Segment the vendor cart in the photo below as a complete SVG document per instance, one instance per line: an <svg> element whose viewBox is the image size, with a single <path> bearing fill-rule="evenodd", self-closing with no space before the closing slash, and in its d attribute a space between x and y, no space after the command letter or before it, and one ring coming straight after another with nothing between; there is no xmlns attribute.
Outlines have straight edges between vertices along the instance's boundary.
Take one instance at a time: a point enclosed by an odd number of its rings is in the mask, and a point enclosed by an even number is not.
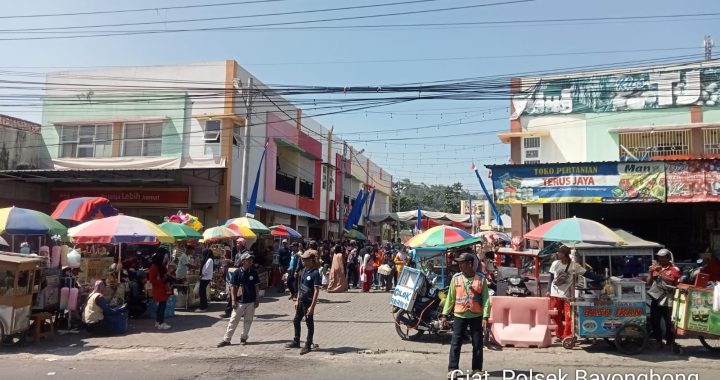
<svg viewBox="0 0 720 380"><path fill-rule="evenodd" d="M720 353L720 313L713 312L713 289L707 287L707 276L702 274L697 277L695 285L685 284L680 284L674 295L672 316L677 337L693 337L698 338L701 344L707 349L716 353Z"/></svg>
<svg viewBox="0 0 720 380"><path fill-rule="evenodd" d="M20 339L30 327L30 320L31 308L33 301L33 295L39 291L41 258L27 255L4 252L0 252L0 341L5 344L11 344Z"/></svg>

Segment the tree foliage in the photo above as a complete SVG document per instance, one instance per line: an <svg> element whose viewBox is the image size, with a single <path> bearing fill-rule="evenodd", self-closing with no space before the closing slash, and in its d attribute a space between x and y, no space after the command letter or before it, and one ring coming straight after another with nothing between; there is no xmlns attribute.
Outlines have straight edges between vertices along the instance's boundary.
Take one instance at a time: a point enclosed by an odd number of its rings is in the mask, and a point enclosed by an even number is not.
<svg viewBox="0 0 720 380"><path fill-rule="evenodd" d="M407 179L403 179L393 184L393 193L394 199L392 207L393 212L402 211L407 211L417 209L418 205L424 210L431 211L440 211L450 213L460 213L460 201L468 199L468 193L462 189L462 184L458 182L450 185L428 185L424 183L414 183ZM399 206L398 203L398 194L399 196Z"/></svg>

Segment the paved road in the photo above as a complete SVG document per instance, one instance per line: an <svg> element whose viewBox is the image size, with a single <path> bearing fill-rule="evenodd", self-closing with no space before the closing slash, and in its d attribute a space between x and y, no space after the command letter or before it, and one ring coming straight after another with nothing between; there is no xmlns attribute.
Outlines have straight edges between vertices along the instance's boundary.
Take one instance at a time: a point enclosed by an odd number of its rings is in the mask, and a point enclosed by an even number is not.
<svg viewBox="0 0 720 380"><path fill-rule="evenodd" d="M417 342L404 342L395 334L388 304L390 294L381 292L368 294L352 291L344 294L323 294L316 310L316 342L320 347L311 354L300 357L295 350L288 350L283 347L292 337L292 304L282 295L267 297L258 310L248 346L239 346L237 335L232 346L219 349L214 347L222 336L228 320L220 320L218 315L223 306L216 302L208 313L180 312L168 321L174 327L167 331L153 330L153 320L132 320L128 335L116 337L92 337L85 334L59 336L50 341L0 349L0 373L20 379L49 378L98 379L99 375L110 375L119 379L137 379L139 374L152 373L152 379L235 378L241 373L260 379L304 378L323 379L349 378L358 379L373 379L391 376L396 379L445 378L449 340L428 336ZM679 356L664 352L649 351L634 357L622 356L603 342L569 351L559 347L544 349L505 349L485 352L485 366L493 378L502 378L503 370L514 370L519 374L554 373L562 367L572 380L575 369L587 370L589 374L646 373L652 368L657 373L698 373L701 379L716 379L720 371L720 355L713 356L703 350L695 340L681 341L687 348L687 355ZM469 354L465 346L460 366L469 366ZM588 380L626 380L615 378L595 379L588 376ZM646 380L674 380L669 378L649 378ZM545 380L537 378L516 380Z"/></svg>

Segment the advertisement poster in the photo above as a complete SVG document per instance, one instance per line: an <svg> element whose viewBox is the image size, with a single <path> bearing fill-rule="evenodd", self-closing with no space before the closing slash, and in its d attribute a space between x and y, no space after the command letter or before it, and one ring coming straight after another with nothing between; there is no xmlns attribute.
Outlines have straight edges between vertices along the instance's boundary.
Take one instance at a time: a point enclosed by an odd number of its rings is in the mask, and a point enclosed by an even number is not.
<svg viewBox="0 0 720 380"><path fill-rule="evenodd" d="M687 330L699 332L708 332L716 334L720 334L720 313L715 313L712 311L713 295L712 291L690 291L688 295L688 309Z"/></svg>
<svg viewBox="0 0 720 380"><path fill-rule="evenodd" d="M716 202L720 201L720 161L716 160L710 160L706 161L688 161L666 162L667 190L667 202L672 203L707 202Z"/></svg>
<svg viewBox="0 0 720 380"><path fill-rule="evenodd" d="M512 96L513 112L510 117L514 120L524 115L536 115L613 112L680 107L699 104L711 107L720 106L717 101L720 94L720 69L716 67L698 66L662 72L653 71L639 72L615 73L608 75L601 75L529 81L524 79L524 90Z"/></svg>
<svg viewBox="0 0 720 380"><path fill-rule="evenodd" d="M666 197L665 164L661 162L629 162L625 163L561 164L550 164L531 166L503 166L491 167L495 201L499 204L575 203L664 203Z"/></svg>
<svg viewBox="0 0 720 380"><path fill-rule="evenodd" d="M645 303L629 303L625 305L621 304L617 304L602 306L580 306L578 311L580 332L580 336L597 337L614 337L622 326L627 323L633 323L644 326L646 320Z"/></svg>

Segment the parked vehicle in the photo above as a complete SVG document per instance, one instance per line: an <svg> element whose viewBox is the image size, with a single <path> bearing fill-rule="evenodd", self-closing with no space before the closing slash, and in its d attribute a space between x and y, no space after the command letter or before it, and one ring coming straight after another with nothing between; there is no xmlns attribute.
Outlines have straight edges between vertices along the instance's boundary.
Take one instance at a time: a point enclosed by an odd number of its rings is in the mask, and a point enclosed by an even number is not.
<svg viewBox="0 0 720 380"><path fill-rule="evenodd" d="M452 327L448 329L443 329L439 321L447 290L436 287L434 281L430 281L424 273L414 268L404 267L399 279L391 301L393 317L395 321L396 333L404 340L415 340L427 332L438 334L452 333ZM448 325L452 326L452 316L449 316Z"/></svg>

